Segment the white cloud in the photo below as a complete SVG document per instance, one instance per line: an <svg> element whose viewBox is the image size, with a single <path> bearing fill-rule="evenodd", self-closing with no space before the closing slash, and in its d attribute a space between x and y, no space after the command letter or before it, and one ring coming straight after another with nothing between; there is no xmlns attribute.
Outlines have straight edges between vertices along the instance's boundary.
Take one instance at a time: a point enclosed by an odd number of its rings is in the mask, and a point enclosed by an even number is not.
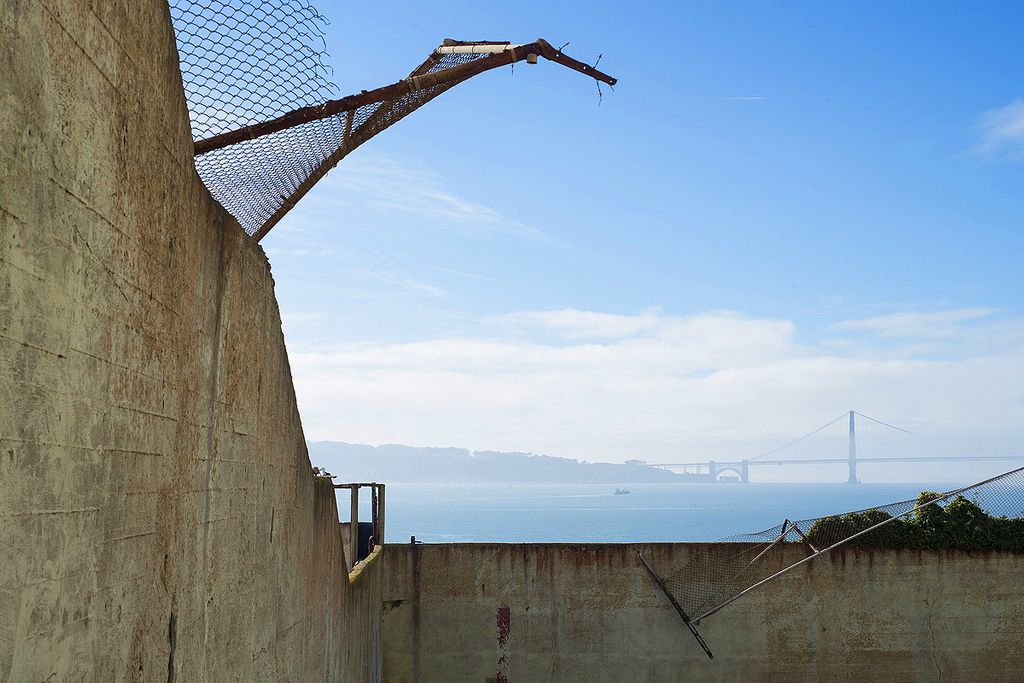
<svg viewBox="0 0 1024 683"><path fill-rule="evenodd" d="M987 154L1007 153L1017 158L1024 158L1024 100L1017 100L1009 105L986 112L980 117L978 127L980 138L976 148L977 152Z"/></svg>
<svg viewBox="0 0 1024 683"><path fill-rule="evenodd" d="M421 224L435 223L475 230L499 232L552 243L551 237L543 231L523 223L491 207L463 196L448 178L438 171L413 160L400 160L362 154L354 154L344 160L337 170L320 182L316 191L317 201L300 204L286 222L274 232L292 230L294 226L311 223L325 227L344 221L346 216L360 216L370 214L409 214Z"/></svg>
<svg viewBox="0 0 1024 683"><path fill-rule="evenodd" d="M448 337L401 344L328 346L292 354L291 359L307 437L371 443L392 442L533 451L597 460L705 458L733 447L735 456L798 434L850 408L925 431L1013 434L1019 439L1024 418L1024 333L1019 325L999 345L961 359L925 357L884 358L798 344L793 323L718 311L683 317L649 311L633 316L571 310L516 313L496 319L505 326L500 336ZM985 316L959 316L984 332ZM909 333L909 324L882 327Z"/></svg>
<svg viewBox="0 0 1024 683"><path fill-rule="evenodd" d="M353 272L359 278L372 280L386 286L393 293L432 297L440 297L445 295L445 291L437 286L408 277L392 271L381 271L363 268Z"/></svg>
<svg viewBox="0 0 1024 683"><path fill-rule="evenodd" d="M470 279L491 282L495 281L491 278L480 274L449 268L438 266L434 267L438 271L466 279Z"/></svg>
<svg viewBox="0 0 1024 683"><path fill-rule="evenodd" d="M874 317L866 319L841 321L830 327L835 330L851 332L857 331L870 332L889 337L913 337L924 338L950 336L961 333L961 323L972 321L991 316L995 311L988 308L967 308L933 312L904 312Z"/></svg>
<svg viewBox="0 0 1024 683"><path fill-rule="evenodd" d="M656 309L639 315L625 315L602 313L572 309L518 312L488 317L486 321L498 327L533 330L544 329L573 338L590 337L594 338L621 337L633 335L656 326L661 322Z"/></svg>

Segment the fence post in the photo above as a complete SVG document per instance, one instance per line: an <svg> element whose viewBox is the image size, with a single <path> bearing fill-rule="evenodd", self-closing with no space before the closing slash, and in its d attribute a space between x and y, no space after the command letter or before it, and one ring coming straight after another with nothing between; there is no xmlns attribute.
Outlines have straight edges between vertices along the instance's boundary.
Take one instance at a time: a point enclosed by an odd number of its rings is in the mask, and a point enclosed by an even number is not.
<svg viewBox="0 0 1024 683"><path fill-rule="evenodd" d="M377 532L379 535L377 543L382 546L384 545L385 533L385 484L379 484L378 500L377 504L378 508L378 525Z"/></svg>
<svg viewBox="0 0 1024 683"><path fill-rule="evenodd" d="M371 538L373 542L373 546L377 545L378 527L378 486L375 482L371 484ZM368 552L373 552L373 547L372 546L368 548Z"/></svg>
<svg viewBox="0 0 1024 683"><path fill-rule="evenodd" d="M353 484L350 490L351 494L351 505L350 548L351 562L349 569L350 571L359 560L358 556L359 538L359 484Z"/></svg>

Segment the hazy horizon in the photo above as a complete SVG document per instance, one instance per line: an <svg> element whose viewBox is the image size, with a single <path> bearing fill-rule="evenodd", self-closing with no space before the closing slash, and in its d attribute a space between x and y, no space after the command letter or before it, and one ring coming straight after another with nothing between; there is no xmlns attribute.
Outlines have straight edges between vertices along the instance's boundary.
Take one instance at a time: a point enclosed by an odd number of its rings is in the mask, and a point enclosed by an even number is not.
<svg viewBox="0 0 1024 683"><path fill-rule="evenodd" d="M521 40L541 34L583 60L604 52L600 67L621 80L599 102L594 83L550 64L501 69L457 87L347 157L263 242L272 264L303 424L308 437L361 443L458 444L474 450L528 451L610 462L737 458L764 452L853 408L908 430L942 448L1008 452L1024 449L1024 220L1019 207L1024 177L1024 90L1019 81L1024 7L933 6L925 14L906 6L772 6L749 3L651 3L601 7L602 21L578 21L591 5L537 3L438 6L428 13L403 0L384 9L317 4L327 18L347 18L328 26L325 40L341 95L392 81L420 62L443 36Z"/></svg>
<svg viewBox="0 0 1024 683"><path fill-rule="evenodd" d="M558 459L585 464L621 466L625 463L597 459L573 458L554 453L537 453L522 451L498 451L494 449L472 449L455 445L363 444L332 440L308 440L311 463L315 466L324 467L340 480L373 479L384 481L428 482L433 474L417 478L418 468L412 464L398 472L388 471L386 459L398 456L413 457L429 460L434 457L526 456ZM1017 460L944 463L876 463L860 461L858 467L859 481L866 483L915 483L938 482L966 485L1024 465L1024 454ZM750 481L756 483L839 483L847 481L848 465L831 452L827 457L837 459L834 463L815 465L757 465L755 460L750 471ZM492 479L464 480L464 484L507 481L540 481L574 483L588 480L580 478L554 477L550 479L516 479L505 474ZM374 449L374 453L364 453L365 458L355 459L356 452L349 452L344 462L327 447L335 445L357 449ZM657 465L670 461L644 461L648 465ZM387 475L378 476L382 464ZM459 478L448 478L452 483L459 483ZM727 458L717 457L720 464ZM625 483L629 477L624 477L620 480ZM700 470L690 469L694 474Z"/></svg>

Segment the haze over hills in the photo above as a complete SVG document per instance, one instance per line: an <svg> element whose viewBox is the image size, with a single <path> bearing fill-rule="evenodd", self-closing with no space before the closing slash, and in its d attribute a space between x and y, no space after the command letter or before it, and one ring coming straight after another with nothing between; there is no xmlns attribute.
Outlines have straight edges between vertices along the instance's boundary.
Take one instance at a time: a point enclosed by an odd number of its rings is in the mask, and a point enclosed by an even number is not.
<svg viewBox="0 0 1024 683"><path fill-rule="evenodd" d="M703 477L678 474L650 466L636 459L623 464L593 463L572 459L518 452L474 451L458 448L416 447L393 444L376 446L329 441L312 441L307 443L312 464L350 481L427 482L529 482L584 483L678 482L697 481Z"/></svg>

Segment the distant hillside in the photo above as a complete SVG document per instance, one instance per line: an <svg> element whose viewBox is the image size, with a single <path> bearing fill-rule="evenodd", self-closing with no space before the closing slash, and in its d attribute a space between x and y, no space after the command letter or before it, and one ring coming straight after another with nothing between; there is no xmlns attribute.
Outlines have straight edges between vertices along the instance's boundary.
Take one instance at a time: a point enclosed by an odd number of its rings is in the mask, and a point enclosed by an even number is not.
<svg viewBox="0 0 1024 683"><path fill-rule="evenodd" d="M517 452L471 451L465 449L418 447L388 444L376 447L342 442L323 441L307 443L312 464L326 469L341 481L420 482L535 482L573 483L686 482L692 478L647 465L635 460L626 464L592 463L571 459Z"/></svg>

